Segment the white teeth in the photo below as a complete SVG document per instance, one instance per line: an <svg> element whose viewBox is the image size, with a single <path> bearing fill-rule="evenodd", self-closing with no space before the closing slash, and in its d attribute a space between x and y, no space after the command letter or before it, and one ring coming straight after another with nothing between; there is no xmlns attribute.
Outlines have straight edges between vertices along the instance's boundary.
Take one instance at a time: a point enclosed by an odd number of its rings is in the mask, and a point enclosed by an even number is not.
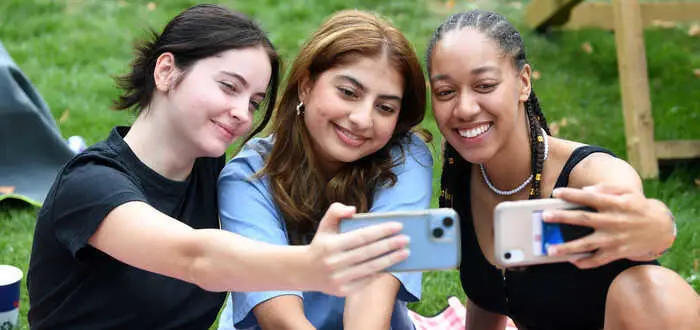
<svg viewBox="0 0 700 330"><path fill-rule="evenodd" d="M459 129L458 132L460 136L468 138L472 138L480 135L487 131L490 127L490 125L489 124L485 124L478 127L470 129Z"/></svg>

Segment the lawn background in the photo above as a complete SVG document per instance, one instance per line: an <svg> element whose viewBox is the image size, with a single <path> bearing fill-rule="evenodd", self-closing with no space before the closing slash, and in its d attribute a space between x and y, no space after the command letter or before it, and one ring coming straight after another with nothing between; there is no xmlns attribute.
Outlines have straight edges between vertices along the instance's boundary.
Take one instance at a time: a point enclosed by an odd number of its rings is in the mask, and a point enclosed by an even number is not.
<svg viewBox="0 0 700 330"><path fill-rule="evenodd" d="M604 146L625 157L625 144L620 99L614 38L610 31L588 29L579 31L551 32L545 35L534 34L521 22L526 1L360 0L267 0L241 1L215 1L253 16L260 21L284 58L290 61L306 37L333 11L350 8L369 9L389 17L409 38L421 58L433 30L449 13L474 8L497 10L510 18L522 31L531 63L540 76L534 85L548 120L556 125L559 136ZM127 72L133 42L147 35L147 29L151 27L159 31L171 16L200 1L172 0L159 2L102 0L3 0L0 4L0 40L48 103L64 137L80 134L89 144L104 139L112 126L132 122L133 114L109 110L110 102L119 94L110 77ZM690 37L687 32L690 24L678 24L672 28L650 28L645 32L656 139L700 139L700 80L692 70L700 67L700 37ZM665 201L674 212L679 225L679 236L671 252L661 259L664 265L680 273L696 290L700 290L698 264L700 257L700 196L697 181L700 171L697 160L663 165L661 180L644 181L646 195ZM15 264L26 272L31 246L33 228L37 210L18 202L2 202L0 206L0 264ZM445 307L447 295L463 296L456 272L434 272L425 276L423 301L411 307L424 314L433 314ZM23 286L21 309L23 327L27 327L28 300ZM423 125L440 139L432 114L428 111ZM436 156L434 196L438 195L440 159Z"/></svg>

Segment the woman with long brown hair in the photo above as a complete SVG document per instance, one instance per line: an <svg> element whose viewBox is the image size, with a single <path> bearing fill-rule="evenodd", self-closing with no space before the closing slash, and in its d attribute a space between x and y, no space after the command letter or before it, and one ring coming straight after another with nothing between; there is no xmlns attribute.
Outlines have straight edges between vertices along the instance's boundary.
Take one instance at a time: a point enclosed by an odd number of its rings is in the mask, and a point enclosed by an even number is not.
<svg viewBox="0 0 700 330"><path fill-rule="evenodd" d="M426 145L410 130L423 120L425 105L425 81L418 59L407 39L391 24L372 14L359 11L343 11L333 15L311 36L294 61L272 123L272 134L266 138L251 140L234 159L227 164L219 179L219 202L223 228L250 238L280 245L306 245L316 232L319 220L332 202L355 206L358 212L421 209L429 207L432 183L432 156ZM279 329L340 329L413 329L405 303L420 298L421 273L378 275L369 285L344 299L317 292L233 292L220 320L220 327Z"/></svg>

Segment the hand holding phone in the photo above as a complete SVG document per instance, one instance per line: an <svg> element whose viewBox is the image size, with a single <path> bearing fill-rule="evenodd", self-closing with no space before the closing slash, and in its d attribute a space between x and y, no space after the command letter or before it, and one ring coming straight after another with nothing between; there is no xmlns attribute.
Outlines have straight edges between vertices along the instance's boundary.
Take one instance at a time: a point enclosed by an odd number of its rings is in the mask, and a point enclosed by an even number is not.
<svg viewBox="0 0 700 330"><path fill-rule="evenodd" d="M403 229L401 233L410 237L409 248L410 254L407 259L387 269L392 272L438 270L443 269L454 269L458 267L460 260L460 222L458 214L452 209L445 208L416 211L406 211L356 214L351 218L340 220L340 231L345 232L384 222L399 222L403 224Z"/></svg>
<svg viewBox="0 0 700 330"><path fill-rule="evenodd" d="M560 244L583 237L593 232L593 228L557 223L548 223L543 221L542 214L545 210L557 209L595 211L594 209L556 199L541 199L537 200L512 201L499 203L496 207L494 213L494 247L496 263L503 267L527 266L528 265L561 262L566 262L574 258L579 258L591 254L585 253L572 255L554 256L548 255L548 248L553 245Z"/></svg>

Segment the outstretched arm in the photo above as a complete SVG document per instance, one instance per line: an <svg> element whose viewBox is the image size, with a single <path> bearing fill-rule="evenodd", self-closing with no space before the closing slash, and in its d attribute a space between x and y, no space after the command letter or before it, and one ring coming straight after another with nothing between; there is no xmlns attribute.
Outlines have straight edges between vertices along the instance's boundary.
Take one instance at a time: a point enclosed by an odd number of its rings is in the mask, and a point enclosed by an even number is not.
<svg viewBox="0 0 700 330"><path fill-rule="evenodd" d="M658 200L646 198L642 191L641 180L633 168L624 161L605 154L593 154L583 161L572 171L570 188L561 188L554 191L553 196L575 203L592 207L599 212L595 213L580 211L553 211L544 213L545 221L558 222L591 227L595 229L594 233L583 238L556 247L553 254L562 255L598 250L592 256L573 261L579 268L591 268L600 266L616 260L625 258L638 261L646 261L655 259L665 250L669 248L675 238L675 227L671 213L666 205Z"/></svg>
<svg viewBox="0 0 700 330"><path fill-rule="evenodd" d="M389 237L400 231L400 225L396 224L367 228L344 234L337 234L339 219L353 215L355 209L334 203L329 209L319 228L320 233L309 246L277 246L247 239L238 235L215 229L194 229L159 212L144 202L128 202L117 207L110 212L90 239L89 244L120 261L135 267L190 282L210 291L259 291L275 289L294 289L316 291L342 296L369 282L373 275L390 265L406 258L408 252L402 249L407 240L401 236Z"/></svg>

